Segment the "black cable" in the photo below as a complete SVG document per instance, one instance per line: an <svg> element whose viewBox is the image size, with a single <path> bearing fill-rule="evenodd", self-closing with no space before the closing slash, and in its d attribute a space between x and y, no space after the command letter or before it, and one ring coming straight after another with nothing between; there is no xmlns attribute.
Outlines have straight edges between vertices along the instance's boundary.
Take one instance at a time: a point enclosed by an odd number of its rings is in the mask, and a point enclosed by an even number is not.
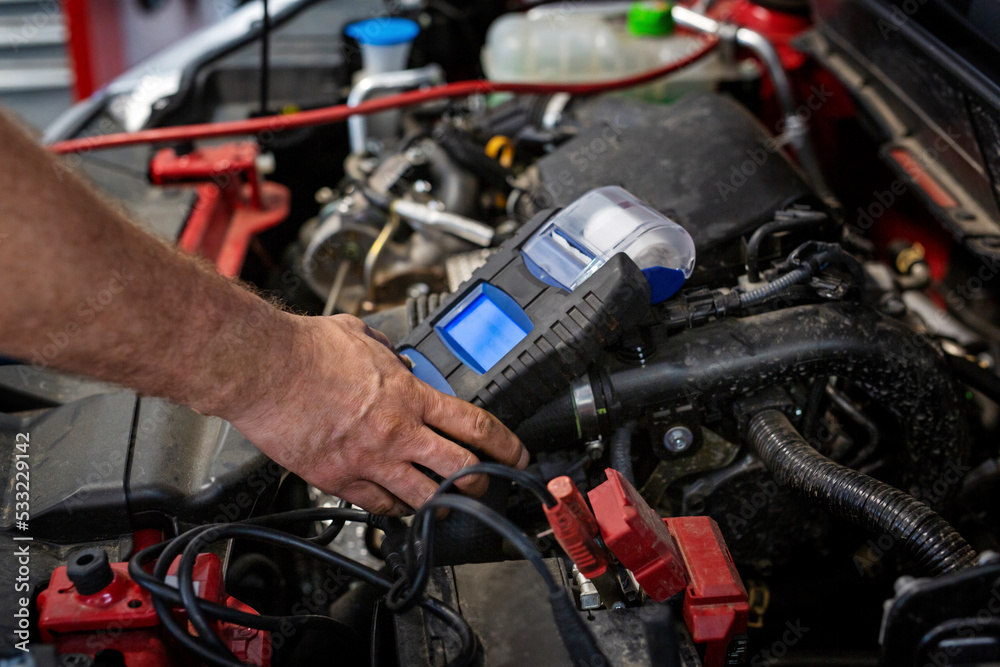
<svg viewBox="0 0 1000 667"><path fill-rule="evenodd" d="M262 0L263 16L261 30L261 53L260 76L260 112L261 116L267 115L268 110L270 63L270 38L271 26L268 0Z"/></svg>
<svg viewBox="0 0 1000 667"><path fill-rule="evenodd" d="M386 589L392 581L379 573L338 553L327 550L309 541L259 524L290 523L306 520L361 521L383 529L386 518L355 509L343 508L310 508L259 517L234 524L220 524L195 528L171 540L147 548L135 555L129 562L129 572L133 580L152 594L153 604L166 630L194 654L216 665L242 665L223 644L221 652L208 636L218 637L212 632L202 635L202 631L211 629L207 622L197 637L192 636L174 618L169 605L185 606L190 616L198 617L201 612L229 623L278 633L289 626L307 627L323 624L328 632L333 629L339 632L346 629L333 619L321 616L294 616L288 617L260 616L239 611L196 597L185 605L184 592L166 584L163 580L176 556L192 544L202 544L221 539L233 531L244 533L243 528L272 536L275 544L301 551L303 547L309 555L347 571L350 575ZM467 665L475 651L475 635L461 616L442 603L425 599L417 603L440 617L454 629L460 641L459 656L450 663L451 667ZM157 563L151 575L143 567L156 557ZM178 581L183 572L179 564ZM193 581L189 589L193 594Z"/></svg>
<svg viewBox="0 0 1000 667"><path fill-rule="evenodd" d="M222 664L226 667L243 664L229 660L221 663L214 660L226 651L220 652L214 643L207 637L193 637L187 631L177 620L165 600L154 595L152 601L156 612L162 624L169 634L175 638L181 645L196 655L215 664ZM184 543L184 540L176 540L167 544L154 567L153 576L158 580L164 580L171 564ZM208 528L197 528L188 533L197 533ZM221 643L213 631L211 636Z"/></svg>
<svg viewBox="0 0 1000 667"><path fill-rule="evenodd" d="M469 498L457 495L438 492L418 510L411 528L411 536L419 531L424 549L420 554L420 567L408 590L398 582L406 582L405 578L399 579L386 596L387 607L405 608L408 600L421 592L426 585L433 556L432 526L438 510L443 508L468 514L508 540L538 572L549 591L548 598L559 634L574 664L610 664L577 611L574 601L548 568L542 555L536 548L533 542L510 521L495 511ZM394 594L402 594L402 598L395 598ZM411 552L416 550L414 544Z"/></svg>
<svg viewBox="0 0 1000 667"><path fill-rule="evenodd" d="M227 623L268 632L280 632L289 625L300 628L327 631L350 632L350 630L334 619L325 616L315 615L275 616L244 612L204 599L200 599L200 606L211 616ZM169 542L163 542L146 549L129 561L129 576L139 585L150 592L153 596L163 598L165 602L178 607L183 604L179 591L174 587L157 580L142 568L157 556Z"/></svg>
<svg viewBox="0 0 1000 667"><path fill-rule="evenodd" d="M806 281L811 277L813 270L809 265L801 266L754 290L739 295L740 307L745 308L758 304L779 293L792 285Z"/></svg>
<svg viewBox="0 0 1000 667"><path fill-rule="evenodd" d="M153 594L153 603L164 626L183 646L210 663L227 667L245 664L235 660L230 651L223 645L223 651L218 651L207 637L215 635L202 612L213 615L219 606L194 596L193 567L198 551L205 545L223 538L238 537L284 547L340 568L353 577L382 588L388 588L392 582L382 574L347 557L302 539L274 529L248 523L213 525L192 530L168 542L150 547L135 556L128 566L136 581L145 587L149 576L142 569L143 563L159 555L152 577L162 580L178 552L183 550L184 554L178 568L178 591L160 582L148 588ZM441 617L456 631L460 641L459 657L450 663L452 667L467 665L475 651L474 636L471 629L461 616L438 601L419 600L419 605ZM168 604L175 595L184 603L190 620L200 634L195 638L175 620ZM271 515L268 519L301 520L302 513L317 510L302 510L279 515ZM231 609L224 620L253 627L253 623L247 624L239 613ZM326 512L357 512L340 508L317 508ZM171 592L161 597L157 592L167 587ZM286 621L267 616L268 626L275 620ZM473 641L471 649L468 645L470 636Z"/></svg>
<svg viewBox="0 0 1000 667"><path fill-rule="evenodd" d="M194 587L193 572L196 557L203 547L225 538L242 538L284 548L335 565L355 578L377 586L387 587L393 582L380 573L348 558L307 541L279 531L261 526L245 524L227 524L210 527L197 533L184 548L177 574L179 590L190 622L201 638L215 637L221 647L220 656L229 659L232 654L215 634L210 622L198 603L198 598Z"/></svg>
<svg viewBox="0 0 1000 667"><path fill-rule="evenodd" d="M309 508L258 517L244 521L243 523L262 525L300 521L323 521L330 520L331 524L321 531L319 535L308 538L312 542L325 546L331 543L339 535L347 521L362 522L372 525L372 521L380 518L360 509L355 509L345 501L339 501L343 503L338 507L326 508L328 507Z"/></svg>
<svg viewBox="0 0 1000 667"><path fill-rule="evenodd" d="M448 625L454 629L458 635L460 647L458 654L449 665L453 667L465 666L471 664L476 654L477 640L475 633L462 616L453 608L434 598L425 598L422 605L425 610L437 616Z"/></svg>
<svg viewBox="0 0 1000 667"><path fill-rule="evenodd" d="M410 609L422 593L429 579L433 558L432 522L427 519L426 504L417 512L408 535L409 548L406 552L407 570L413 576L408 580L397 580L386 597L387 607L397 613ZM556 500L541 481L527 473L495 463L486 462L472 465L461 469L442 482L435 494L435 498L440 497L455 487L456 482L463 477L474 474L486 474L514 481L537 496L547 507L555 507ZM422 551L417 549L413 536L419 534ZM470 509L468 513L480 518L474 511ZM511 524L515 534L520 534L516 527ZM503 536L507 536L504 532L498 531ZM418 550L420 555L416 557Z"/></svg>
<svg viewBox="0 0 1000 667"><path fill-rule="evenodd" d="M485 462L467 466L461 469L442 482L437 493L442 494L447 492L454 488L456 482L463 477L475 474L484 474L509 480L532 492L542 503L551 508L557 504L555 498L540 479L528 473L497 463Z"/></svg>
<svg viewBox="0 0 1000 667"><path fill-rule="evenodd" d="M755 230L746 244L746 259L747 277L750 282L758 282L760 278L758 264L759 247L765 238L780 231L787 231L803 227L812 226L826 220L826 215L820 212L810 211L780 211L775 214L775 220L764 224Z"/></svg>
<svg viewBox="0 0 1000 667"><path fill-rule="evenodd" d="M303 521L320 521L331 520L343 522L347 521L360 522L368 522L373 515L361 509L342 507L317 507L289 511L257 517L238 522L242 524L266 526L281 523L291 523Z"/></svg>
<svg viewBox="0 0 1000 667"><path fill-rule="evenodd" d="M175 606L181 606L183 603L179 592L176 588L158 580L144 570L144 566L160 555L164 548L172 542L168 541L144 549L129 561L129 576L141 587L147 590L155 597L159 597ZM282 622L301 618L311 621L316 619L333 620L320 616L289 617L257 615L239 611L202 598L199 603L205 611L214 617L226 622L265 631L275 631ZM301 624L308 624L305 620Z"/></svg>

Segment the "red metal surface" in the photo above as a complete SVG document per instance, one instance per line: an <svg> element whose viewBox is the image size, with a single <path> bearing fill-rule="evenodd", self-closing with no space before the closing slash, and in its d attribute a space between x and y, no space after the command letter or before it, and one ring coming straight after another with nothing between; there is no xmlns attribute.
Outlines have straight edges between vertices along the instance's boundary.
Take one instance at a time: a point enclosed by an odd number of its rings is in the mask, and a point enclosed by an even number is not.
<svg viewBox="0 0 1000 667"><path fill-rule="evenodd" d="M704 663L707 667L719 667L723 666L731 642L735 636L746 632L749 613L748 596L715 521L707 516L667 518L663 520L675 540L683 560L688 580L688 584L683 605L683 615L694 642L707 644Z"/></svg>
<svg viewBox="0 0 1000 667"><path fill-rule="evenodd" d="M256 168L257 148L255 144L243 142L201 148L180 156L172 149L163 149L156 154L150 164L150 178L157 184L197 183L197 199L178 244L185 251L202 256L215 264L221 274L231 278L240 274L252 237L284 221L290 209L290 192L285 186L261 180Z"/></svg>
<svg viewBox="0 0 1000 667"><path fill-rule="evenodd" d="M160 667L188 663L199 664L177 646L163 629L153 606L151 596L129 577L127 563L111 563L115 579L104 590L89 596L79 595L67 575L65 565L53 571L48 587L38 597L38 625L43 640L55 643L59 654L80 653L93 657L103 650L121 652L127 667ZM219 622L216 629L223 640L240 660L266 667L270 665L270 633ZM196 561L193 576L199 597L252 613L252 609L225 594L223 585L221 561L213 554L200 554ZM170 569L171 576L176 573L179 556ZM183 618L183 610L175 610L176 615Z"/></svg>
<svg viewBox="0 0 1000 667"><path fill-rule="evenodd" d="M568 476L561 476L550 481L547 486L558 502L554 508L543 507L556 539L584 576L591 580L606 574L608 564L606 555L595 539L600 535L598 523L579 490Z"/></svg>
<svg viewBox="0 0 1000 667"><path fill-rule="evenodd" d="M123 45L121 35L118 0L64 0L63 9L68 35L68 49L74 76L74 93L77 100L86 98L123 71L125 67Z"/></svg>
<svg viewBox="0 0 1000 667"><path fill-rule="evenodd" d="M589 499L598 522L604 543L623 565L631 571L640 585L652 599L662 602L687 586L682 559L673 538L658 514L644 501L632 485L618 471L608 468L606 472L608 480L589 492Z"/></svg>

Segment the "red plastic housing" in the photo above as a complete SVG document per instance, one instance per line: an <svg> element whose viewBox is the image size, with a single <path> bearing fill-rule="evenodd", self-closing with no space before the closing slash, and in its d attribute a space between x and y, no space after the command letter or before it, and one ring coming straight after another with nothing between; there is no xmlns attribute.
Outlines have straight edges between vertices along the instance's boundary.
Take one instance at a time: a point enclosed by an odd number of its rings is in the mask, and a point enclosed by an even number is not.
<svg viewBox="0 0 1000 667"><path fill-rule="evenodd" d="M683 562L673 537L661 518L641 497L632 485L616 470L609 468L606 472L608 480L588 493L605 544L624 566L631 571L640 585L653 600L663 601L684 589L687 585Z"/></svg>
<svg viewBox="0 0 1000 667"><path fill-rule="evenodd" d="M695 642L706 644L704 664L708 667L723 667L733 639L746 631L749 613L748 596L716 522L707 516L661 518L642 498L632 485L614 469L607 469L608 480L591 491L589 496L602 538L610 551L631 571L640 585L653 600L662 601L685 589L683 613L686 624Z"/></svg>
<svg viewBox="0 0 1000 667"><path fill-rule="evenodd" d="M243 142L201 148L180 156L172 149L164 149L156 153L150 164L150 177L155 184L197 183L197 199L178 244L186 252L199 255L213 262L221 274L230 277L237 276L241 270L253 237L287 218L290 208L290 191L284 185L259 179L256 163L258 150L255 144Z"/></svg>
<svg viewBox="0 0 1000 667"><path fill-rule="evenodd" d="M65 566L58 567L53 573L48 586L38 597L38 625L43 640L55 643L58 654L83 653L93 658L102 651L119 651L128 667L168 667L172 665L193 663L192 658L163 631L149 594L130 578L127 563L111 563L115 578L104 590L89 596L79 595L67 575ZM271 646L270 633L219 622L216 626L219 635L239 660L266 667L270 666ZM221 561L213 554L201 554L197 558L194 570L195 587L199 597L216 602L247 613L257 613L248 606L228 596L224 591ZM179 556L168 572L172 575L176 573ZM175 610L175 615L184 618L183 610Z"/></svg>
<svg viewBox="0 0 1000 667"><path fill-rule="evenodd" d="M723 666L731 640L736 636L746 632L749 613L748 596L716 522L708 516L666 518L662 520L676 540L689 579L683 606L683 616L695 642L707 644L704 663L706 667Z"/></svg>
<svg viewBox="0 0 1000 667"><path fill-rule="evenodd" d="M597 520L587 505L580 491L568 476L561 476L550 481L547 486L557 502L554 508L543 507L556 539L583 575L589 579L594 579L606 574L608 564L606 555L595 539L600 535Z"/></svg>

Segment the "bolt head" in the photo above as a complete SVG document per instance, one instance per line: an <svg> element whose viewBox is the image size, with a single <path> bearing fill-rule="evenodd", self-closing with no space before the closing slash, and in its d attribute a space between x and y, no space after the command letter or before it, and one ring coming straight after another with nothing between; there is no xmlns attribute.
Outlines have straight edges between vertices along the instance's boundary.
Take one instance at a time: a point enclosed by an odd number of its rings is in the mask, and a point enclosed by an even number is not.
<svg viewBox="0 0 1000 667"><path fill-rule="evenodd" d="M664 436L664 445L669 452L674 453L680 453L689 449L694 442L694 436L691 430L685 426L674 426L669 429Z"/></svg>

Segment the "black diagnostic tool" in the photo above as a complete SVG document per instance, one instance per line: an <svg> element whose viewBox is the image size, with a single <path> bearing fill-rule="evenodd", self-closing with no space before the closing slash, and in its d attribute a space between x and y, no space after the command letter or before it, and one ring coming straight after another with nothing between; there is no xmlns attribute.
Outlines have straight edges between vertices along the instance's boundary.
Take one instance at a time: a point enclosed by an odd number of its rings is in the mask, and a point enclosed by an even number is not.
<svg viewBox="0 0 1000 667"><path fill-rule="evenodd" d="M527 223L430 316L398 344L399 351L413 362L415 375L440 391L457 396L489 411L512 429L569 386L571 380L584 373L599 350L617 342L625 329L638 323L647 312L652 298L658 301L678 290L694 265L694 246L684 229L619 188L599 188L559 212L544 211Z"/></svg>

